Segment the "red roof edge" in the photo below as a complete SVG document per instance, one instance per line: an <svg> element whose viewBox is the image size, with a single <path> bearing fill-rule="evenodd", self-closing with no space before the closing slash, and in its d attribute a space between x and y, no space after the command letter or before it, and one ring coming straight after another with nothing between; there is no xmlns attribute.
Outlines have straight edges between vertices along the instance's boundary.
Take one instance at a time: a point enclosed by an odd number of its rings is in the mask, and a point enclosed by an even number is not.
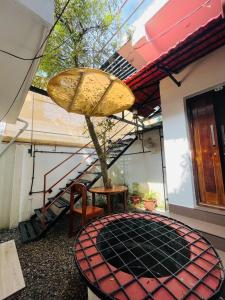
<svg viewBox="0 0 225 300"><path fill-rule="evenodd" d="M217 3L217 8L214 13L216 13L217 14L207 20L207 22L202 23L200 26L196 27L194 31L192 31L189 35L185 36L184 37L182 40L178 40L173 46L169 48L164 52L156 59L154 61L150 61L150 62L135 73L133 74L129 77L124 80L125 83L129 85L135 78L141 75L143 71L145 71L148 67L157 63L163 56L167 54L171 51L177 48L177 46L184 42L184 41L188 39L199 30L200 30L205 27L210 23L215 20L215 21L220 18L221 18L221 16L225 15L225 0L218 0L213 0L213 2ZM149 51L151 50L152 44L151 46L149 42ZM218 1L219 1L220 5L220 9L218 9ZM192 15L192 18L196 17L196 15ZM159 39L158 44L160 41ZM149 20L148 24L150 22ZM173 2L172 0L171 3ZM203 10L202 13L204 12ZM160 44L159 47L160 49Z"/></svg>

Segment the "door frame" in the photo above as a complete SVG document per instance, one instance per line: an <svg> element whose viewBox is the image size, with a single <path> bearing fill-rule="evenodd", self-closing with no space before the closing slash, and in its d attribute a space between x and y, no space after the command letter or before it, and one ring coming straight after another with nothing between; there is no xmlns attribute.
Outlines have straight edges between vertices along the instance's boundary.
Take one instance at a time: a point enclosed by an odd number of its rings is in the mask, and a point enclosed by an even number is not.
<svg viewBox="0 0 225 300"><path fill-rule="evenodd" d="M198 176L197 167L195 159L194 140L193 120L192 116L191 107L191 102L195 101L191 98L195 97L194 95L193 97L187 98L186 101L186 110L188 129L188 138L190 147L191 157L192 170L194 186L196 199L196 203L197 205L201 205L200 198L200 189L198 180ZM200 95L201 93L197 94Z"/></svg>
<svg viewBox="0 0 225 300"><path fill-rule="evenodd" d="M188 139L190 147L191 157L192 170L193 176L194 188L196 199L196 205L199 206L208 207L221 210L225 210L225 205L224 207L220 206L212 205L201 203L200 190L198 179L197 165L196 165L194 145L194 140L193 136L194 136L193 126L193 122L191 108L191 103L196 100L193 99L193 98L209 92L214 91L216 92L216 89L220 89L221 87L225 88L225 83L221 83L221 84L216 85L213 87L208 88L188 96L184 98L184 105L185 109L186 121L188 129Z"/></svg>

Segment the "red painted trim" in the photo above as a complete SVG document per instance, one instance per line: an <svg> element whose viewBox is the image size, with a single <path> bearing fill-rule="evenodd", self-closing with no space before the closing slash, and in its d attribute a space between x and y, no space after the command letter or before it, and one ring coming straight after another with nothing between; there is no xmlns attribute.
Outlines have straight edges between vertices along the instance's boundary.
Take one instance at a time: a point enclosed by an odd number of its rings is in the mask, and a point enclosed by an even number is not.
<svg viewBox="0 0 225 300"><path fill-rule="evenodd" d="M223 19L225 16L225 0L221 0L221 8Z"/></svg>

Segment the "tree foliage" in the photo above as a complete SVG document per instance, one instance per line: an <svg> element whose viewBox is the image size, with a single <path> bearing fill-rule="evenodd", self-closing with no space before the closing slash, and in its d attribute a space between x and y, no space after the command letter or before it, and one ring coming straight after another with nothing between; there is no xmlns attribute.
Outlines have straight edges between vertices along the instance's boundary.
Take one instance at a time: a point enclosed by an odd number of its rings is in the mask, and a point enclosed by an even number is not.
<svg viewBox="0 0 225 300"><path fill-rule="evenodd" d="M46 88L47 80L43 79L43 77L48 79L57 73L63 70L74 67L98 67L104 63L115 50L118 47L119 39L113 39L107 46L103 47L118 27L120 23L120 15L117 13L121 0L72 0L49 38L44 54L46 55L41 60L37 74L34 81L34 85L41 88ZM55 18L57 18L66 2L66 0L55 0Z"/></svg>
<svg viewBox="0 0 225 300"><path fill-rule="evenodd" d="M112 55L119 46L120 38L110 40L113 33L117 31L120 25L120 17L117 12L122 0L71 0L71 1L62 17L61 17L48 41L44 55L40 62L39 69L33 83L37 87L46 89L48 79L57 73L66 69L75 67L85 67L98 68ZM104 186L111 187L111 181L108 176L107 167L107 159L106 155L107 151L108 135L113 126L113 122L107 119L103 121L98 122L95 127L90 117L85 116L86 124L96 150L100 162ZM55 18L57 19L67 0L55 0Z"/></svg>

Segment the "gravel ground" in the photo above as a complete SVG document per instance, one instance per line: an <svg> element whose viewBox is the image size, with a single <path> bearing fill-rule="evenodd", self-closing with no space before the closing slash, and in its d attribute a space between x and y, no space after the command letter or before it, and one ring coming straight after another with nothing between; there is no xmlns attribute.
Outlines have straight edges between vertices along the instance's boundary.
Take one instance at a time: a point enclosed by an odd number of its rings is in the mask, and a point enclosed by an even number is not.
<svg viewBox="0 0 225 300"><path fill-rule="evenodd" d="M22 290L7 299L8 300L27 299L64 299L87 300L87 291L85 286L80 277L76 268L73 256L73 247L75 238L68 238L68 217L66 216L60 220L45 237L40 240L25 245L21 243L18 229L6 230L0 231L0 242L4 242L9 240L14 239L16 244L21 265L25 281L26 287Z"/></svg>

